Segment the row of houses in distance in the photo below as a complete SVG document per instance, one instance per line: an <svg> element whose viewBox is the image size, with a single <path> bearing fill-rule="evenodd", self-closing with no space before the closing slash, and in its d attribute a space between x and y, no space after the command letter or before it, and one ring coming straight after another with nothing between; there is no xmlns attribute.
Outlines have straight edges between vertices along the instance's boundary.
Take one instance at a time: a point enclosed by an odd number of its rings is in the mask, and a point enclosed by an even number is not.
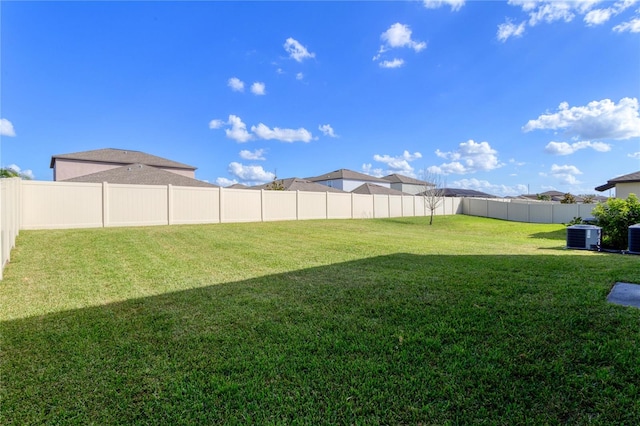
<svg viewBox="0 0 640 426"><path fill-rule="evenodd" d="M196 167L139 151L107 148L52 156L50 166L53 170L54 181L124 184L160 185L207 187L219 186L195 178ZM433 187L432 183L399 174L377 177L345 169L340 169L316 177L278 179L273 182L255 186L233 185L229 188L256 189L275 189L289 191L324 192L351 192L361 194L415 195ZM631 193L640 194L640 171L611 179L605 184L594 189L601 192L615 188L617 198L625 198ZM494 195L468 189L444 188L443 195L452 197L498 198ZM563 201L568 194L557 191L549 191L541 194L528 194L513 198L536 200ZM598 195L587 201L604 201L607 197ZM583 197L572 195L576 203L586 201Z"/></svg>

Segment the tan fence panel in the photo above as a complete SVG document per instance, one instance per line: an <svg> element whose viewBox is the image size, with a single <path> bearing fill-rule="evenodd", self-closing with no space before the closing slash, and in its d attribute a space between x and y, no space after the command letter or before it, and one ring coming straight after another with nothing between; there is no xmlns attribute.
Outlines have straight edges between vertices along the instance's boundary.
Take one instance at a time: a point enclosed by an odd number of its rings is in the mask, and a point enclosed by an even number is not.
<svg viewBox="0 0 640 426"><path fill-rule="evenodd" d="M232 222L258 222L262 221L262 192L259 190L237 189L232 189L220 188L221 218L221 222L231 223Z"/></svg>
<svg viewBox="0 0 640 426"><path fill-rule="evenodd" d="M467 198L465 201L467 205L468 210L464 213L470 215L477 216L488 217L488 200L484 199Z"/></svg>
<svg viewBox="0 0 640 426"><path fill-rule="evenodd" d="M487 212L488 212L487 216L493 218L505 220L508 220L509 216L509 203L505 202L501 202L491 201L487 200Z"/></svg>
<svg viewBox="0 0 640 426"><path fill-rule="evenodd" d="M427 215L427 211L424 197L418 196L417 196L415 200L415 216L423 217Z"/></svg>
<svg viewBox="0 0 640 426"><path fill-rule="evenodd" d="M135 185L113 184L104 184L107 194L105 198L105 226L131 226L164 225L168 225L168 187L157 185Z"/></svg>
<svg viewBox="0 0 640 426"><path fill-rule="evenodd" d="M327 192L327 213L328 219L350 219L352 216L352 197L350 193L333 193Z"/></svg>
<svg viewBox="0 0 640 426"><path fill-rule="evenodd" d="M309 219L327 219L327 200L328 196L326 192L299 192L298 201L298 219L302 220Z"/></svg>
<svg viewBox="0 0 640 426"><path fill-rule="evenodd" d="M529 204L514 202L509 202L508 205L509 220L514 221L525 222L529 222Z"/></svg>
<svg viewBox="0 0 640 426"><path fill-rule="evenodd" d="M10 259L11 250L15 247L15 242L19 232L20 226L20 212L21 206L20 202L21 190L21 180L17 178L0 179L0 279L2 279L4 267Z"/></svg>
<svg viewBox="0 0 640 426"><path fill-rule="evenodd" d="M403 217L403 196L399 195L389 195L389 217Z"/></svg>
<svg viewBox="0 0 640 426"><path fill-rule="evenodd" d="M297 192L266 190L262 192L263 202L263 220L266 221L291 220L296 220L297 216Z"/></svg>
<svg viewBox="0 0 640 426"><path fill-rule="evenodd" d="M374 199L371 195L359 194L352 194L353 198L353 218L355 219L374 218Z"/></svg>
<svg viewBox="0 0 640 426"><path fill-rule="evenodd" d="M389 218L389 196L387 195L373 194L374 212L374 216L372 217L379 218Z"/></svg>
<svg viewBox="0 0 640 426"><path fill-rule="evenodd" d="M169 224L176 224L218 223L220 221L219 188L181 187L175 187L171 186L169 192L170 211Z"/></svg>
<svg viewBox="0 0 640 426"><path fill-rule="evenodd" d="M416 203L422 202L421 198L417 196L401 196L402 200L402 215L406 217L411 217L416 215Z"/></svg>
<svg viewBox="0 0 640 426"><path fill-rule="evenodd" d="M531 223L553 223L553 213L551 204L529 204L529 217Z"/></svg>
<svg viewBox="0 0 640 426"><path fill-rule="evenodd" d="M31 181L22 181L22 203L22 229L57 229L103 227L103 213L102 206L103 188L102 184L92 183L78 183Z"/></svg>

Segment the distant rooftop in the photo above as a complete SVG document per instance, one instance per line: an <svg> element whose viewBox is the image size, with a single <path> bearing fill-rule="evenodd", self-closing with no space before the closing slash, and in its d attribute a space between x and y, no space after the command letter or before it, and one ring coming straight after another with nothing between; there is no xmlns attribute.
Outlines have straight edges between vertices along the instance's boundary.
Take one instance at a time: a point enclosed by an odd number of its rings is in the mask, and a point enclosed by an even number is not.
<svg viewBox="0 0 640 426"><path fill-rule="evenodd" d="M351 191L352 193L361 194L371 194L394 195L410 195L404 193L404 192L389 188L374 184L370 183L366 183Z"/></svg>
<svg viewBox="0 0 640 426"><path fill-rule="evenodd" d="M389 181L369 175L361 173L346 169L340 169L335 171L324 174L319 176L306 178L308 180L314 182L340 179L349 180L353 180L375 182L384 183L388 185Z"/></svg>
<svg viewBox="0 0 640 426"><path fill-rule="evenodd" d="M62 182L80 182L99 183L106 182L116 184L164 185L199 187L217 187L216 185L170 172L162 169L144 164L129 164L129 165L77 177L65 180Z"/></svg>
<svg viewBox="0 0 640 426"><path fill-rule="evenodd" d="M296 178L289 178L285 179L280 179L275 181L280 183L285 191L298 191L296 190L307 192L336 192L341 193L345 192L339 189L330 187L310 181L311 180ZM250 189L270 189L270 186L274 183L270 182L270 183L260 185L249 188Z"/></svg>
<svg viewBox="0 0 640 426"><path fill-rule="evenodd" d="M145 153L140 151L107 148L66 154L53 155L51 158L50 168L53 168L56 159L62 159L86 161L124 165L135 164L144 164L157 167L192 170L196 171L195 167L164 158Z"/></svg>
<svg viewBox="0 0 640 426"><path fill-rule="evenodd" d="M433 186L433 184L425 181L420 180L410 177L399 174L391 174L381 178L387 181L393 183L400 183L416 185Z"/></svg>
<svg viewBox="0 0 640 426"><path fill-rule="evenodd" d="M617 183L623 183L640 182L640 171L620 176L610 180L606 184L596 187L595 190L601 192L615 187Z"/></svg>

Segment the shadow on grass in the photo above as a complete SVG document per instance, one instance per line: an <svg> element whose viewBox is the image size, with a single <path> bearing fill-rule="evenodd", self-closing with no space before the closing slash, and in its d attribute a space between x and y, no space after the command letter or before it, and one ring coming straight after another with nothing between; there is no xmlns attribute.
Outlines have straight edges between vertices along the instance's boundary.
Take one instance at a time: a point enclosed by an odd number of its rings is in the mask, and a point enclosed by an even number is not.
<svg viewBox="0 0 640 426"><path fill-rule="evenodd" d="M325 424L510 423L637 423L640 419L637 385L640 380L640 338L636 329L640 314L604 303L611 282L640 276L630 261L614 265L600 257L590 258L588 268L583 257L559 256L426 256L395 254L174 293L2 323L2 400L0 421L4 424L81 423L112 424L279 424L284 423Z"/></svg>
<svg viewBox="0 0 640 426"><path fill-rule="evenodd" d="M566 237L567 233L566 229L559 229L559 230L548 232L543 232L535 233L530 235L531 238L541 239L562 240L566 241Z"/></svg>

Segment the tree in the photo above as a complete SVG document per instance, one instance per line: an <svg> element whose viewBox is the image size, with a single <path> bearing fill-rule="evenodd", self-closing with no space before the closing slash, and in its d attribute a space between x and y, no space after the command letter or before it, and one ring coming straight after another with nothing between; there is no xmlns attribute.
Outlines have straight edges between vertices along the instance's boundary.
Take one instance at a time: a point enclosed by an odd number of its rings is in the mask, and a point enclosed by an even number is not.
<svg viewBox="0 0 640 426"><path fill-rule="evenodd" d="M583 203L586 204L594 204L595 202L595 198L596 196L592 194L586 194L588 195L583 195Z"/></svg>
<svg viewBox="0 0 640 426"><path fill-rule="evenodd" d="M544 201L551 201L551 196L547 194L536 194L537 198L537 200Z"/></svg>
<svg viewBox="0 0 640 426"><path fill-rule="evenodd" d="M274 177L272 182L268 184L265 188L267 190L271 190L284 191L285 189L282 180L278 181L277 173L274 173Z"/></svg>
<svg viewBox="0 0 640 426"><path fill-rule="evenodd" d="M565 204L576 204L576 200L575 196L570 193L565 193L562 200L560 200L560 203Z"/></svg>
<svg viewBox="0 0 640 426"><path fill-rule="evenodd" d="M603 232L602 242L604 246L623 250L627 248L628 242L628 230L629 226L640 223L640 202L635 194L631 193L626 199L614 198L610 198L606 202L597 204L594 208L592 212Z"/></svg>
<svg viewBox="0 0 640 426"><path fill-rule="evenodd" d="M440 174L425 171L425 175L424 180L427 182L424 186L425 190L420 194L423 199L425 210L430 212L430 220L429 225L432 225L434 213L438 207L444 200L444 182Z"/></svg>

